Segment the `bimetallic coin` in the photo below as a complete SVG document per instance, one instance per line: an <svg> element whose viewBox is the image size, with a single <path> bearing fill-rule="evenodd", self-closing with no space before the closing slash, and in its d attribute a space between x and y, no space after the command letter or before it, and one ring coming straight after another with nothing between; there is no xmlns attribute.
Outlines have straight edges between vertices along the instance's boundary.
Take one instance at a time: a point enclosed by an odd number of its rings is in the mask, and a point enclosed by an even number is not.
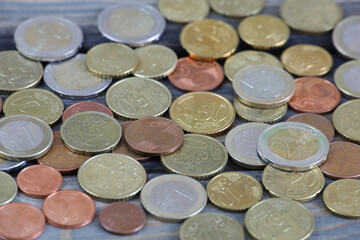
<svg viewBox="0 0 360 240"><path fill-rule="evenodd" d="M336 130L340 134L344 137L351 140L351 141L360 142L360 100L350 100L338 106L335 110L333 114L332 121Z"/></svg>
<svg viewBox="0 0 360 240"><path fill-rule="evenodd" d="M334 81L338 89L344 94L353 98L360 98L360 60L355 60L347 62L346 62L336 69L334 76Z"/></svg>
<svg viewBox="0 0 360 240"><path fill-rule="evenodd" d="M212 9L216 12L223 15L233 17L244 17L257 14L258 13L263 9L266 0L214 0L209 0L209 3Z"/></svg>
<svg viewBox="0 0 360 240"><path fill-rule="evenodd" d="M61 125L60 130L61 139L69 150L80 154L88 155L109 152L117 146L121 137L121 126L114 118L100 112L90 111L78 113L70 117Z"/></svg>
<svg viewBox="0 0 360 240"><path fill-rule="evenodd" d="M151 79L146 78L130 77L117 82L108 89L106 95L106 102L110 109L114 112L116 116L122 119L137 119L154 116L161 116L166 112L170 105L172 100L172 96L170 91L166 86L159 82Z"/></svg>
<svg viewBox="0 0 360 240"><path fill-rule="evenodd" d="M158 3L158 7L160 11L166 19L173 22L182 23L186 23L198 20L202 20L208 15L210 8L207 0L199 0L195 1L189 0L160 0Z"/></svg>
<svg viewBox="0 0 360 240"><path fill-rule="evenodd" d="M304 240L309 238L314 229L314 217L310 211L303 205L293 200L281 198L271 198L259 202L247 211L245 217L245 226L251 236L257 239L299 239Z"/></svg>
<svg viewBox="0 0 360 240"><path fill-rule="evenodd" d="M212 177L222 171L226 166L228 158L228 154L226 149L222 143L212 137L196 134L185 134L183 144L178 150L171 154L166 156L162 155L161 160L162 163L168 171L199 179L204 179Z"/></svg>
<svg viewBox="0 0 360 240"><path fill-rule="evenodd" d="M132 46L142 46L158 40L164 31L166 22L161 13L156 9L150 5L137 2L132 2L128 1L107 7L106 9L101 12L97 20L97 26L102 35L112 41L123 43Z"/></svg>
<svg viewBox="0 0 360 240"><path fill-rule="evenodd" d="M80 112L91 111L96 111L104 113L112 117L114 117L113 113L112 112L109 108L102 104L97 102L87 101L83 101L81 102L75 103L66 108L64 112L63 111L62 120L63 122L69 117L75 114Z"/></svg>
<svg viewBox="0 0 360 240"><path fill-rule="evenodd" d="M270 125L263 123L244 123L232 129L226 136L225 141L225 145L227 150L229 154L232 158L235 163L243 167L253 169L262 169L268 164L262 160L258 155L257 151L257 147L261 133Z"/></svg>
<svg viewBox="0 0 360 240"><path fill-rule="evenodd" d="M95 97L102 93L111 83L112 79L103 79L95 76L90 73L87 68L85 64L85 54L78 54L73 58L69 60L63 62L57 63L52 63L48 64L45 68L44 75L44 81L48 87L59 95L64 98L77 99L87 99Z"/></svg>
<svg viewBox="0 0 360 240"><path fill-rule="evenodd" d="M147 182L143 188L140 195L141 202L144 208L153 216L163 221L177 222L193 216L199 213L206 206L207 200L207 194L202 184L192 178L181 175L171 174L166 174L157 177Z"/></svg>
<svg viewBox="0 0 360 240"><path fill-rule="evenodd" d="M12 201L15 197L16 196L18 187L13 177L10 175L4 172L0 171L0 181L1 185L0 192L0 206L8 203Z"/></svg>
<svg viewBox="0 0 360 240"><path fill-rule="evenodd" d="M325 135L317 129L307 124L295 122L282 122L270 126L259 136L258 151L260 157L271 165L282 170L289 171L307 171L323 163L326 159L329 149L329 143Z"/></svg>
<svg viewBox="0 0 360 240"><path fill-rule="evenodd" d="M0 156L0 171L9 172L16 171L23 167L27 165L27 161L10 161L4 158L1 158Z"/></svg>
<svg viewBox="0 0 360 240"><path fill-rule="evenodd" d="M70 20L56 16L39 16L27 20L18 25L15 31L14 36L16 47L20 53L31 59L50 62L64 60L76 54L81 46L83 39L83 34L81 28Z"/></svg>
<svg viewBox="0 0 360 240"><path fill-rule="evenodd" d="M254 178L247 174L239 172L226 172L216 176L210 180L207 186L207 194L211 202L216 206L223 209L234 211L242 211L249 208L255 204L261 199L263 191L260 183Z"/></svg>
<svg viewBox="0 0 360 240"><path fill-rule="evenodd" d="M191 133L206 134L210 135L213 134L218 134L224 131L231 126L235 118L235 111L233 106L227 99L220 95L210 92L193 92L184 94L174 100L169 110L170 118L178 124L186 131Z"/></svg>
<svg viewBox="0 0 360 240"><path fill-rule="evenodd" d="M334 45L338 52L346 57L353 59L360 59L360 35L358 30L360 27L360 18L359 14L354 16L351 16L344 19L337 24L332 34L332 40Z"/></svg>

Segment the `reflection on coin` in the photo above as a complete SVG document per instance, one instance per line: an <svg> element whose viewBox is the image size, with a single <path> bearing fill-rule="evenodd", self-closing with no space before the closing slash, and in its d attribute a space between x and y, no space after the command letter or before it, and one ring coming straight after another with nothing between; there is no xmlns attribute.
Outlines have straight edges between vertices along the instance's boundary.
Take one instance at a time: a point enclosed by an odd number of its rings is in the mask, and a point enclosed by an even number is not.
<svg viewBox="0 0 360 240"><path fill-rule="evenodd" d="M66 108L64 112L63 111L62 120L63 122L69 117L75 114L80 112L91 111L95 111L102 112L112 117L114 117L113 113L112 112L109 108L102 104L97 102L88 101L86 101L75 103Z"/></svg>
<svg viewBox="0 0 360 240"><path fill-rule="evenodd" d="M202 20L208 15L210 8L207 0L198 0L194 1L190 0L160 0L158 3L158 7L160 11L166 19L173 22L182 23L186 23L198 20Z"/></svg>
<svg viewBox="0 0 360 240"><path fill-rule="evenodd" d="M57 63L52 63L48 64L45 68L44 75L44 81L50 89L54 91L62 97L66 98L75 99L85 99L92 98L97 96L108 87L111 83L112 79L102 79L98 77L92 75L88 70L85 64L85 54L78 54L73 58L69 60L63 62Z"/></svg>
<svg viewBox="0 0 360 240"><path fill-rule="evenodd" d="M159 11L150 5L137 2L132 2L128 1L107 7L106 9L101 12L98 18L97 23L98 28L102 35L112 41L123 43L133 46L143 46L159 39L165 28L165 19Z"/></svg>
<svg viewBox="0 0 360 240"><path fill-rule="evenodd" d="M195 239L200 240L217 240L221 239L226 240L244 240L244 232L242 227L240 223L234 219L226 215L218 213L201 213L186 220L182 225L180 229L180 240L191 240Z"/></svg>
<svg viewBox="0 0 360 240"><path fill-rule="evenodd" d="M360 142L360 100L351 100L344 103L343 103L336 108L333 114L332 121L337 132L341 134L344 137L353 141Z"/></svg>
<svg viewBox="0 0 360 240"><path fill-rule="evenodd" d="M10 172L15 171L16 171L21 168L27 165L27 161L11 161L0 157L0 171Z"/></svg>
<svg viewBox="0 0 360 240"><path fill-rule="evenodd" d="M4 172L0 171L0 181L1 185L0 192L0 206L8 203L12 201L15 197L16 196L18 187L15 181L12 176Z"/></svg>
<svg viewBox="0 0 360 240"><path fill-rule="evenodd" d="M31 18L21 23L15 30L14 36L16 47L20 53L31 59L50 62L62 60L66 59L76 54L81 46L83 39L83 34L81 29L76 24L69 20L58 16L39 16L37 17Z"/></svg>
<svg viewBox="0 0 360 240"><path fill-rule="evenodd" d="M258 141L261 134L270 125L263 123L244 123L234 128L226 134L225 144L226 148L231 156L235 163L243 167L253 169L261 169L267 165L258 155L257 150Z"/></svg>
<svg viewBox="0 0 360 240"><path fill-rule="evenodd" d="M207 202L207 194L202 184L192 178L181 175L171 174L166 174L157 177L147 182L141 192L140 198L143 206L150 214L159 219L165 221L180 221L198 214L205 206Z"/></svg>
<svg viewBox="0 0 360 240"><path fill-rule="evenodd" d="M334 81L336 85L342 93L353 98L360 98L360 60L355 60L347 62L346 62L336 69L334 76Z"/></svg>
<svg viewBox="0 0 360 240"><path fill-rule="evenodd" d="M216 12L223 15L233 17L244 17L257 14L259 12L263 9L266 0L214 0L209 0L209 3L212 9Z"/></svg>
<svg viewBox="0 0 360 240"><path fill-rule="evenodd" d="M248 210L245 216L245 225L250 235L256 239L308 239L312 233L314 228L314 217L310 211L303 205L293 200L281 198L269 198L258 203Z"/></svg>
<svg viewBox="0 0 360 240"><path fill-rule="evenodd" d="M333 43L338 52L347 57L353 59L360 59L360 35L358 30L360 27L360 18L359 14L354 16L351 16L344 19L338 24L336 26L332 34Z"/></svg>

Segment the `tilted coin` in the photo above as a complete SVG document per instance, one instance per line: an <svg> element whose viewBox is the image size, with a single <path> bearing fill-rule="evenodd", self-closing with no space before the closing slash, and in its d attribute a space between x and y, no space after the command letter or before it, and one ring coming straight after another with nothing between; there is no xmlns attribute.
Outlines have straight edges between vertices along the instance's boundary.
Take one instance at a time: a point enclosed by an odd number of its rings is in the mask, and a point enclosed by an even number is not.
<svg viewBox="0 0 360 240"><path fill-rule="evenodd" d="M198 20L202 20L208 15L210 8L208 2L205 0L199 0L195 1L189 0L179 0L175 1L171 0L160 0L158 3L158 7L160 11L166 19L173 22L182 23L186 23Z"/></svg>
<svg viewBox="0 0 360 240"><path fill-rule="evenodd" d="M16 171L27 165L27 161L11 161L0 157L0 171L9 172Z"/></svg>
<svg viewBox="0 0 360 240"><path fill-rule="evenodd" d="M185 134L183 144L178 150L171 154L161 156L161 161L167 170L171 172L180 174L198 179L202 179L209 178L217 174L223 170L227 164L228 156L227 151L223 144L214 138L208 136L196 134Z"/></svg>
<svg viewBox="0 0 360 240"><path fill-rule="evenodd" d="M7 173L0 171L0 181L1 185L0 192L0 206L8 203L12 201L15 197L17 193L18 187L13 177Z"/></svg>
<svg viewBox="0 0 360 240"><path fill-rule="evenodd" d="M345 63L339 66L336 70L334 76L334 81L338 89L344 94L353 98L360 98L360 60L354 60Z"/></svg>
<svg viewBox="0 0 360 240"><path fill-rule="evenodd" d="M108 152L115 148L118 144L122 135L121 131L121 127L118 121L104 113L92 111L78 113L68 118L60 127L60 136L66 147L70 150L77 153L88 155Z"/></svg>
<svg viewBox="0 0 360 240"><path fill-rule="evenodd" d="M78 25L67 19L56 16L40 16L31 18L21 23L15 30L14 36L16 47L20 53L31 59L50 62L64 60L76 54L81 46L83 39L83 34L81 29Z"/></svg>
<svg viewBox="0 0 360 240"><path fill-rule="evenodd" d="M63 122L69 117L77 113L87 111L95 111L102 112L112 117L114 117L113 113L109 108L102 104L97 102L89 101L82 101L73 104L66 108L64 112L63 111L62 120Z"/></svg>
<svg viewBox="0 0 360 240"><path fill-rule="evenodd" d="M54 91L59 95L64 98L77 99L86 99L95 97L102 93L111 83L112 79L103 79L95 76L90 73L87 68L85 64L85 54L77 54L75 57L63 62L50 63L45 67L44 76L44 81L50 89Z"/></svg>
<svg viewBox="0 0 360 240"><path fill-rule="evenodd" d="M338 52L347 57L353 59L360 59L360 36L358 30L360 26L360 18L359 14L354 16L351 16L344 19L337 24L332 34L332 40L334 45Z"/></svg>
<svg viewBox="0 0 360 240"><path fill-rule="evenodd" d="M360 142L360 100L351 100L344 103L343 103L336 108L333 114L332 121L337 132L341 134L344 137L353 141Z"/></svg>
<svg viewBox="0 0 360 240"><path fill-rule="evenodd" d="M158 81L146 78L130 77L117 82L108 89L106 95L106 102L109 107L119 118L126 119L138 119L153 116L161 116L166 112L170 105L172 100L172 96L170 90L163 84Z"/></svg>
<svg viewBox="0 0 360 240"><path fill-rule="evenodd" d="M214 0L209 0L209 3L212 9L216 12L223 15L233 17L244 17L257 14L259 12L263 9L266 0Z"/></svg>
<svg viewBox="0 0 360 240"><path fill-rule="evenodd" d="M123 43L132 46L142 46L158 40L162 34L165 28L166 22L161 13L155 8L150 5L137 2L126 1L115 5L112 5L103 10L98 17L97 22L98 28L102 35L112 41Z"/></svg>

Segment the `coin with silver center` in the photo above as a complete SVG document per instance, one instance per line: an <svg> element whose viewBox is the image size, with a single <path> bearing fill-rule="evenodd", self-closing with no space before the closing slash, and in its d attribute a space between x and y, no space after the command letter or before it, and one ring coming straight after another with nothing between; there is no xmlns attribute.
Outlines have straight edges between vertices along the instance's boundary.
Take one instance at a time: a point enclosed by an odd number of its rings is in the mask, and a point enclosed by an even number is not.
<svg viewBox="0 0 360 240"><path fill-rule="evenodd" d="M352 60L354 61L350 61L346 62L338 67L335 72L334 77L334 81L336 85L342 93L348 96L355 98L360 98L360 60Z"/></svg>

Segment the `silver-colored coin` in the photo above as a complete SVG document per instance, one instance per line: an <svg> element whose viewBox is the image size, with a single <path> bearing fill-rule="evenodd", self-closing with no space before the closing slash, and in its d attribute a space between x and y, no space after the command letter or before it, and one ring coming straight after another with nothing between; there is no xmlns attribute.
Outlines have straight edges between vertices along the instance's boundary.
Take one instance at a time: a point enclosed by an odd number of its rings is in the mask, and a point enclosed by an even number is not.
<svg viewBox="0 0 360 240"><path fill-rule="evenodd" d="M158 219L166 221L180 221L193 216L200 212L205 206L207 202L207 194L205 189L201 183L189 177L180 175L170 174L162 175L155 178L146 183L141 192L140 197L143 207L151 214Z"/></svg>
<svg viewBox="0 0 360 240"><path fill-rule="evenodd" d="M92 98L97 96L108 87L111 83L112 79L103 79L95 76L89 72L86 66L85 61L85 54L78 54L73 58L64 62L56 63L52 63L48 64L45 68L44 75L44 81L49 87L51 89L61 96L61 97L73 99L87 99Z"/></svg>
<svg viewBox="0 0 360 240"><path fill-rule="evenodd" d="M269 124L261 123L244 123L232 129L227 135L225 139L225 146L235 163L243 167L253 169L262 169L268 164L262 160L259 156L257 151L257 147L260 135L266 128L270 126Z"/></svg>
<svg viewBox="0 0 360 240"><path fill-rule="evenodd" d="M129 1L110 6L101 12L97 21L98 28L103 36L113 41L127 44L133 46L142 46L153 42L159 39L165 28L166 23L164 18L160 12L155 8L149 5L141 3Z"/></svg>
<svg viewBox="0 0 360 240"><path fill-rule="evenodd" d="M77 53L81 46L83 39L83 33L79 26L67 19L56 16L39 16L27 20L18 25L15 31L14 36L16 47L20 53L31 59L50 62L63 60L71 57Z"/></svg>
<svg viewBox="0 0 360 240"><path fill-rule="evenodd" d="M339 90L344 94L351 97L356 98L360 98L360 60L354 60L345 63L338 67L335 72L334 77L334 81Z"/></svg>
<svg viewBox="0 0 360 240"><path fill-rule="evenodd" d="M0 206L1 206L10 202L16 197L17 192L18 188L17 184L12 176L4 172L1 172L0 170L0 181L1 185L0 192Z"/></svg>
<svg viewBox="0 0 360 240"><path fill-rule="evenodd" d="M7 160L3 158L0 158L0 171L10 172L18 170L21 168L26 166L27 165L27 161L13 161Z"/></svg>

